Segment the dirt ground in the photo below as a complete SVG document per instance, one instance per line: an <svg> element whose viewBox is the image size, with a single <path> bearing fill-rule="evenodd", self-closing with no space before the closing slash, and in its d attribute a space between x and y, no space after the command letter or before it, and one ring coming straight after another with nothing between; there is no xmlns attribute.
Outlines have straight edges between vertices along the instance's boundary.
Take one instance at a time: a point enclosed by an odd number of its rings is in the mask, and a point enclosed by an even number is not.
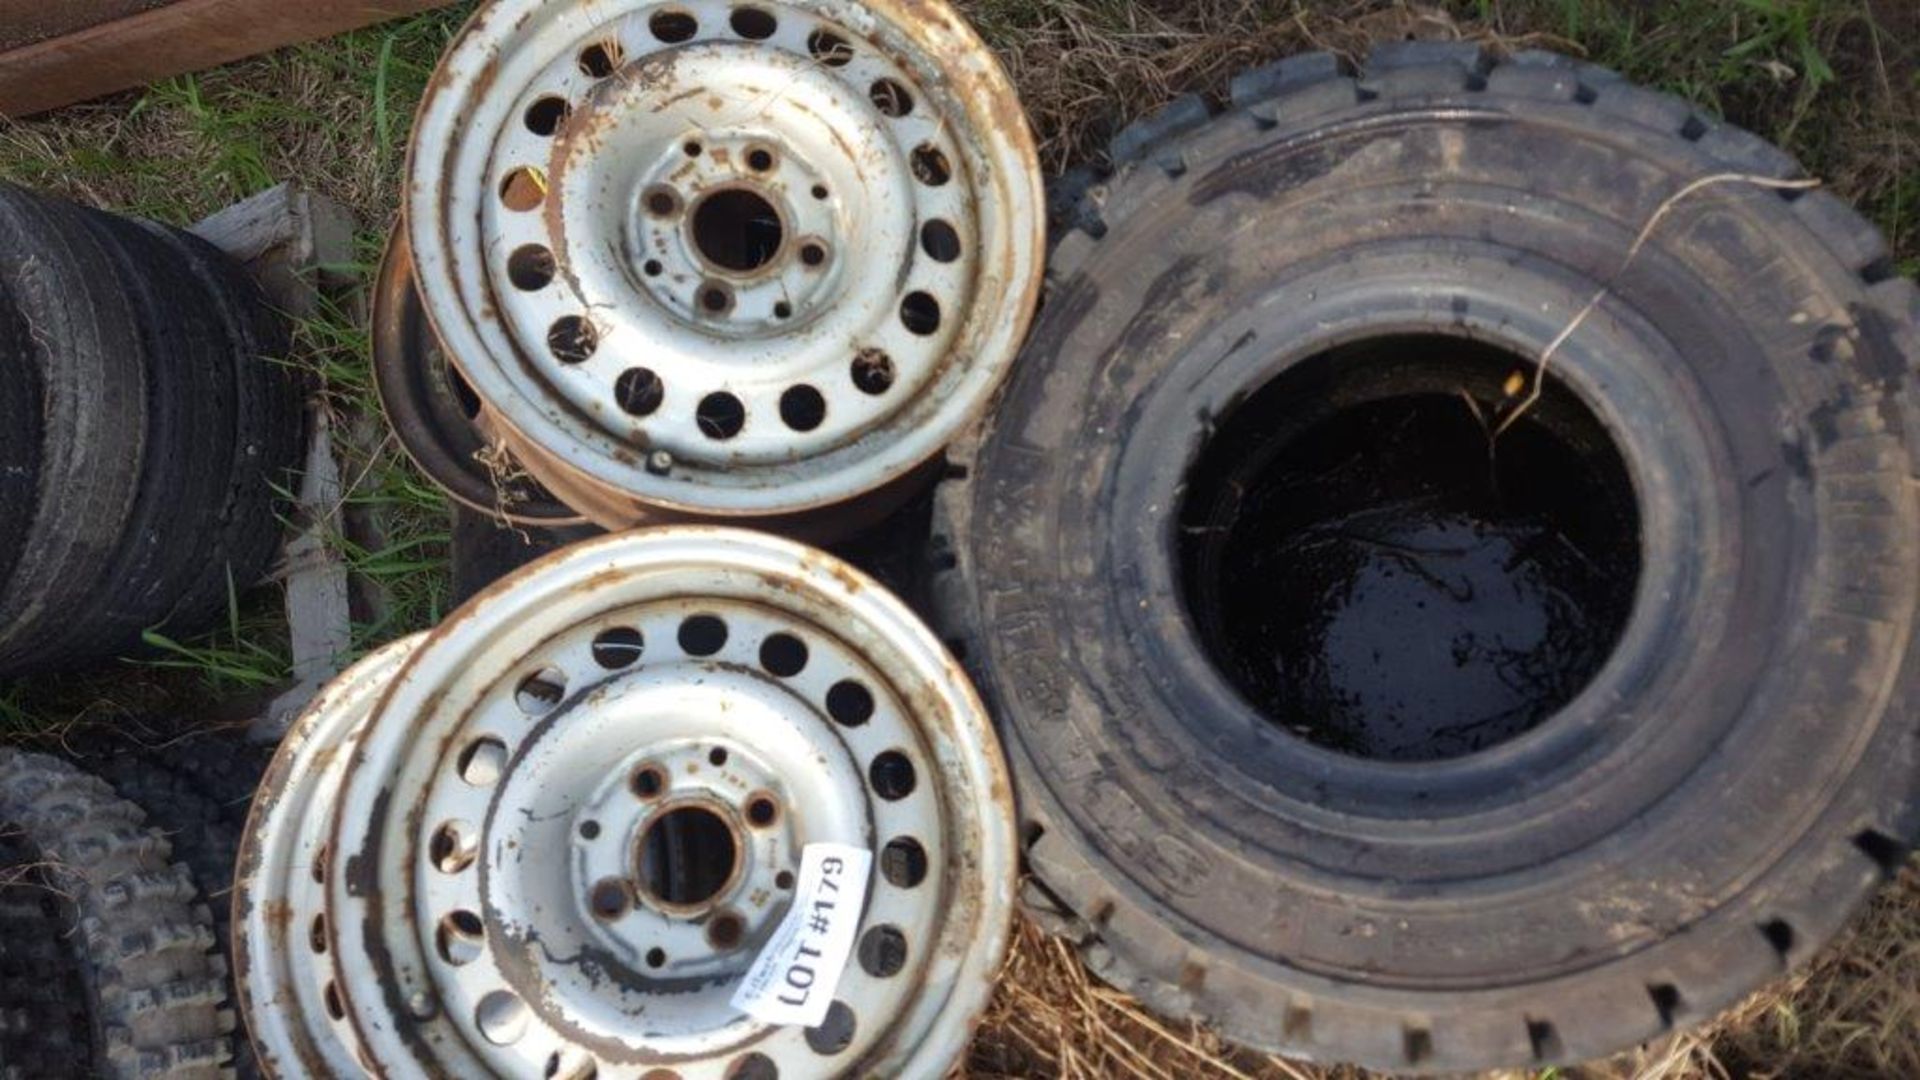
<svg viewBox="0 0 1920 1080"><path fill-rule="evenodd" d="M1905 274L1920 272L1920 3L1915 0L1460 0L1429 6L1390 0L960 0L1017 81L1050 174L1099 157L1114 131L1180 92L1221 93L1233 72L1299 50L1324 49L1355 59L1378 40L1470 38L1501 48L1551 48L1588 56L1779 142L1882 226ZM468 4L18 123L0 122L0 177L182 224L280 180L295 179L347 203L363 222L362 270L372 267L394 208L409 117L437 57ZM1602 1077L1920 1077L1920 873L1912 868L1811 965L1708 1025L1611 1061L1558 1074ZM1324 1070L1227 1046L1201 1027L1151 1017L1127 996L1091 980L1067 948L1024 925L965 1071L972 1077L1294 1078L1359 1076L1353 1070ZM238 607L230 627L116 677L0 686L0 736L45 743L159 707L232 713L218 702L255 692L284 676L285 658L270 592ZM400 599L387 622L359 628L365 645L437 620L447 598L444 503L388 443L361 447L344 472L361 478L358 498L386 519L387 548L346 552L355 568L392 585ZM338 312L301 326L299 360L320 374L330 401L345 414L372 409L364 328Z"/></svg>

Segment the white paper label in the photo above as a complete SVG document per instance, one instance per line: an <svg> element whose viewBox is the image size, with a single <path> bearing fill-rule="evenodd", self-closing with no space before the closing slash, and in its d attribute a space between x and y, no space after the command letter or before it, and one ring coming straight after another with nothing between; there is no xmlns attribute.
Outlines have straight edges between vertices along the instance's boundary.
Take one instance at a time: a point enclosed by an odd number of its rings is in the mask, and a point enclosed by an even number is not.
<svg viewBox="0 0 1920 1080"><path fill-rule="evenodd" d="M868 849L837 843L810 843L804 847L792 906L730 1000L733 1007L769 1023L815 1027L824 1021L852 950L863 907L873 856Z"/></svg>

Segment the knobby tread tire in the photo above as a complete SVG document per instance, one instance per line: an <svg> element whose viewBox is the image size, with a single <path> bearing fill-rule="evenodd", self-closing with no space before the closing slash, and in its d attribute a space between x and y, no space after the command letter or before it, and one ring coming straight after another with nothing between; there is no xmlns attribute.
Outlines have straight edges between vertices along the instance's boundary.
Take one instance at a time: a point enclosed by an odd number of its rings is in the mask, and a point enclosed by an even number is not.
<svg viewBox="0 0 1920 1080"><path fill-rule="evenodd" d="M92 1066L91 1024L80 964L64 944L74 925L71 907L39 867L38 854L16 836L0 833L0 1080L51 1080L86 1077Z"/></svg>
<svg viewBox="0 0 1920 1080"><path fill-rule="evenodd" d="M271 757L271 748L246 741L240 732L181 733L155 748L127 747L81 762L89 771L107 781L118 795L146 811L148 824L168 839L175 859L190 869L211 912L216 950L228 970L232 971L231 921L235 868L252 800ZM241 1080L260 1076L238 1002L227 1000L236 1017L233 1072Z"/></svg>
<svg viewBox="0 0 1920 1080"><path fill-rule="evenodd" d="M938 490L932 547L935 623L971 671L1001 729L1018 781L1029 871L1025 904L1042 925L1074 942L1091 970L1164 1014L1210 1022L1231 1039L1298 1057L1420 1072L1565 1063L1599 1056L1706 1018L1805 958L1903 864L1920 835L1920 721L1916 721L1915 658L1909 647L1873 750L1858 791L1837 793L1815 827L1782 856L1767 918L1738 926L1704 916L1654 970L1622 962L1584 982L1562 981L1500 1007L1459 1008L1435 994L1427 1007L1391 990L1301 978L1279 958L1253 958L1176 912L1139 866L1158 858L1151 813L1125 819L1138 847L1123 852L1110 835L1092 836L1076 802L1117 787L1112 754L1141 753L1144 775L1163 770L1169 798L1185 777L1166 746L1127 734L1061 752L1070 736L1047 735L1049 750L1037 752L1038 729L1113 724L1141 703L1039 667L1072 670L1074 660L1014 636L1033 622L1090 616L1097 598L1060 617L1037 611L995 623L988 610L1082 603L1079 595L1036 593L1031 568L1000 561L987 571L984 552L1040 550L996 540L1020 514L1016 483L991 487L998 451L1091 471L1039 432L1098 422L1082 415L1051 417L1012 407L1065 377L1046 362L1099 300L1101 274L1154 274L1109 248L1141 218L1181 213L1206 201L1210 178L1274 144L1343 125L1361 126L1395 107L1484 110L1526 121L1532 112L1582 105L1589 125L1693 160L1695 171L1803 177L1793 158L1754 135L1706 117L1679 99L1626 83L1616 73L1554 54L1530 51L1506 58L1466 43L1409 43L1380 47L1356 70L1325 53L1293 57L1236 78L1225 106L1186 97L1122 131L1111 148L1112 169L1077 169L1054 188L1049 293L1023 358L985 432L949 453L961 465ZM1795 218L1840 279L1850 275L1859 300L1835 318L1834 340L1813 344L1812 363L1877 354L1860 379L1897 387L1920 362L1920 288L1896 276L1880 235L1841 201L1824 192L1783 193L1723 191L1720 198ZM1920 476L1913 454L1920 437L1910 391L1886 396L1885 423L1906 439L1896 467ZM1864 613L1910 641L1913 612L1877 598L1860 600ZM1189 303L1194 292L1163 297L1168 305ZM1086 648L1121 650L1111 636ZM1063 501L1068 520L1086 507Z"/></svg>
<svg viewBox="0 0 1920 1080"><path fill-rule="evenodd" d="M144 811L121 797L104 781L55 758L0 748L0 817L36 850L75 908L79 928L69 941L79 951L97 1032L96 1060L104 1076L155 1080L210 1080L231 1075L233 1012L225 1003L229 996L226 966L215 951L211 916L189 869L171 859L169 841L146 824Z"/></svg>

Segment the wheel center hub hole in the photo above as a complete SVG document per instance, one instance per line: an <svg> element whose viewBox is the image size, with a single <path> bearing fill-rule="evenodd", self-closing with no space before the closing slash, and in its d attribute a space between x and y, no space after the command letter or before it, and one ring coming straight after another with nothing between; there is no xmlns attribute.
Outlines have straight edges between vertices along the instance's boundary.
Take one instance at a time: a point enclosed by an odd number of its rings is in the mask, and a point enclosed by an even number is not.
<svg viewBox="0 0 1920 1080"><path fill-rule="evenodd" d="M1367 759L1430 761L1462 756L1505 742L1539 725L1573 699L1601 669L1626 626L1640 569L1639 517L1629 473L1605 426L1570 389L1549 376L1540 398L1494 439L1489 433L1518 407L1534 374L1533 360L1503 349L1437 333L1379 338L1335 349L1291 367L1228 414L1190 472L1179 543L1183 596L1209 657L1245 697L1274 723L1323 747Z"/></svg>
<svg viewBox="0 0 1920 1080"><path fill-rule="evenodd" d="M661 903L676 907L696 906L712 899L735 875L740 854L733 831L718 813L698 805L669 810L655 818L642 833L637 854L638 883L643 893Z"/></svg>
<svg viewBox="0 0 1920 1080"><path fill-rule="evenodd" d="M744 272L756 270L771 262L782 247L784 232L779 213L769 201L756 192L742 188L729 188L709 195L698 203L691 218L694 244L707 260L726 270Z"/></svg>

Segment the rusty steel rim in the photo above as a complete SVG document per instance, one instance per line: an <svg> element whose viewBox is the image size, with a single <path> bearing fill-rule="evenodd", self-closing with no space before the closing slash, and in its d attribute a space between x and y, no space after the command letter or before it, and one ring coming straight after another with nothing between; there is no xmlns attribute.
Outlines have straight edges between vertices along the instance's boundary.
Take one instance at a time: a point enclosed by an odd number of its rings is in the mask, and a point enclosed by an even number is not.
<svg viewBox="0 0 1920 1080"><path fill-rule="evenodd" d="M944 3L899 0L754 2L620 0L575 4L494 0L459 35L422 106L410 157L409 223L422 295L445 344L506 434L579 478L550 486L605 488L636 522L652 507L708 517L763 518L834 506L884 486L930 459L981 411L1009 368L1038 294L1043 213L1033 140L1004 73L975 35Z"/></svg>
<svg viewBox="0 0 1920 1080"><path fill-rule="evenodd" d="M534 564L482 594L414 648L403 664L354 679L386 683L363 725L342 717L349 698L327 698L284 755L326 756L345 775L310 782L321 794L270 793L254 843L270 850L323 845L324 950L312 951L304 926L274 934L275 911L305 919L311 873L245 878L249 956L309 948L306 970L267 960L279 981L304 978L320 1008L299 1013L307 1037L381 1075L668 1077L942 1075L963 1051L1007 942L1015 867L1013 812L999 748L978 699L952 659L898 599L833 557L762 533L679 525L590 541ZM790 906L803 847L816 842L855 843L876 855L854 951L823 1028L771 1027L732 1008L729 997Z"/></svg>
<svg viewBox="0 0 1920 1080"><path fill-rule="evenodd" d="M324 878L327 861L325 820L337 798L350 747L376 702L425 635L415 635L384 646L336 678L302 714L278 750L252 806L239 859L233 918L236 977L258 1061L273 1076L352 1076L364 1066L358 1038L346 1020L340 989L344 967L355 972L346 981L364 981L370 974L365 962L333 956Z"/></svg>
<svg viewBox="0 0 1920 1080"><path fill-rule="evenodd" d="M413 262L405 231L397 227L390 234L372 294L372 370L383 413L407 456L451 498L471 509L523 527L558 527L585 523L582 513L561 501L526 474L503 440L491 433L484 407L448 360L424 314L413 276Z"/></svg>

